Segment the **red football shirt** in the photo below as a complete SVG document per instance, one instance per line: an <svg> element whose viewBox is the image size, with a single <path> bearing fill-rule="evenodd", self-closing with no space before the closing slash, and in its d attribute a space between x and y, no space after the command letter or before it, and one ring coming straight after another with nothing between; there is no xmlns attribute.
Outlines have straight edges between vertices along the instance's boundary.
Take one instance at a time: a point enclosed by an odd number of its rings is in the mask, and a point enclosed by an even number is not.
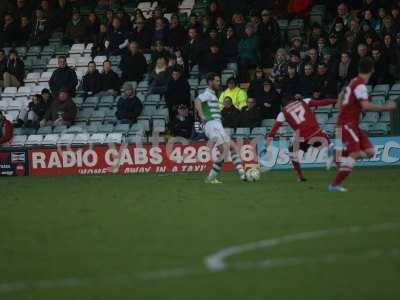
<svg viewBox="0 0 400 300"><path fill-rule="evenodd" d="M341 109L338 117L337 124L339 127L345 125L358 126L360 119L361 111L362 113L361 101L368 101L368 91L364 79L358 76L359 77L354 78L345 89L344 98L341 105Z"/></svg>
<svg viewBox="0 0 400 300"><path fill-rule="evenodd" d="M293 130L298 132L298 135L303 138L306 139L313 136L321 130L319 125L315 117L314 112L310 109L309 104L312 100L310 99L304 99L301 101L294 101L285 106L282 111L277 117L277 121L282 123L282 122L286 121Z"/></svg>

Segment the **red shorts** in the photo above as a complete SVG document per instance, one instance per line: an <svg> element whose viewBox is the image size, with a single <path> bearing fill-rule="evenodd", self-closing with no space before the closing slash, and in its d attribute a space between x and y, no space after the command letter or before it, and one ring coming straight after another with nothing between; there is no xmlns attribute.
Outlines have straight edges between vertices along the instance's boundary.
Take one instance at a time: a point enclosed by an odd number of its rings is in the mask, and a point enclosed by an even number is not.
<svg viewBox="0 0 400 300"><path fill-rule="evenodd" d="M290 146L289 149L290 152L293 152L293 150L296 150L296 147L306 153L309 148L309 147L313 147L318 148L324 145L324 146L328 146L330 142L329 136L323 131L322 130L317 133L311 137L308 138L303 141L302 141L296 145L295 142L297 141L293 141Z"/></svg>
<svg viewBox="0 0 400 300"><path fill-rule="evenodd" d="M344 125L341 127L342 131L342 141L343 145L347 150L348 153L363 151L374 147L370 141L368 136L366 132L361 129L357 126L348 125Z"/></svg>

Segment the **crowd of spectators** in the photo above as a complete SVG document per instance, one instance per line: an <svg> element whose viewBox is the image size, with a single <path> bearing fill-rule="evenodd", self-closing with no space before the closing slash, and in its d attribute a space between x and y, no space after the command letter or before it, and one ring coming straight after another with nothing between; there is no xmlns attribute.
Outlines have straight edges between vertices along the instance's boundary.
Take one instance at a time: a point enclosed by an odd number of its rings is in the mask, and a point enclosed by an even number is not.
<svg viewBox="0 0 400 300"><path fill-rule="evenodd" d="M357 72L358 61L364 56L371 56L375 62L375 72L369 84L393 83L400 78L400 1L371 0L347 1L304 1L304 10L293 11L294 1L221 0L209 2L204 14L191 13L184 25L176 13L180 1L161 1L148 18L139 9L130 15L121 8L106 10L104 17L97 15L95 9L86 16L82 16L79 9L81 5L95 6L99 4L106 7L126 4L131 1L27 0L5 1L1 8L2 20L0 35L0 47L47 45L52 32L63 31L63 42L68 44L79 43L93 43L92 55L121 56L120 76L112 70L111 62L107 59L101 67L91 62L79 88L85 92L85 96L117 95L124 86L116 116L120 122L135 122L142 111L132 86L122 83L149 80L149 93L162 95L166 101L170 116L170 131L175 134L186 136L192 131L185 128L196 119L192 112L192 101L188 82L189 74L194 66L198 65L200 81L209 72L221 73L229 65L236 66L237 76L228 79L226 89L220 92L219 99L225 126L234 127L259 127L262 119L276 117L283 102L297 94L318 99L337 96L338 92ZM65 57L59 57L58 65L49 82L51 92L55 100L50 104L36 94L28 111L20 116L21 122L42 120L42 124L63 122L69 124L77 110L70 103L78 84L76 72L67 65ZM4 51L0 51L0 82L2 86L19 86L23 83L24 65L14 50L6 57ZM291 20L301 18L305 23L304 30L294 35L286 35L279 26L278 17ZM321 24L310 22L309 13L311 4L326 4L328 9ZM68 110L67 117L59 117L56 110L61 108ZM145 59L146 52L151 56L151 64ZM163 15L167 12L173 15L168 19ZM49 110L43 115L43 107Z"/></svg>

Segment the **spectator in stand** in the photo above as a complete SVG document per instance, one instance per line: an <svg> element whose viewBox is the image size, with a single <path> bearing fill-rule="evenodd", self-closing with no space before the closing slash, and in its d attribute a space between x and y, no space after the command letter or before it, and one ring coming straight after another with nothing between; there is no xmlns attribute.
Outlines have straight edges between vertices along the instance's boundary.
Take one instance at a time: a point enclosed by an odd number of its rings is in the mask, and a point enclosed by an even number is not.
<svg viewBox="0 0 400 300"><path fill-rule="evenodd" d="M350 80L355 77L355 74L353 74L352 75L350 66L351 64L351 57L349 53L348 52L344 52L341 54L341 58L338 67L338 73L337 75L339 82L338 84L340 89L346 85L347 85Z"/></svg>
<svg viewBox="0 0 400 300"><path fill-rule="evenodd" d="M238 41L237 41L233 27L228 27L224 38L223 41L223 45L222 52L228 64L229 63L235 63L237 62L238 52Z"/></svg>
<svg viewBox="0 0 400 300"><path fill-rule="evenodd" d="M60 31L64 32L69 19L71 18L73 11L74 7L78 8L78 6L71 1L63 0L57 0L59 1L54 1L56 2L54 11L53 16L53 20L52 22L54 27L56 31Z"/></svg>
<svg viewBox="0 0 400 300"><path fill-rule="evenodd" d="M253 98L248 98L247 101L247 106L245 106L241 109L240 116L240 126L243 127L248 127L253 128L261 126L262 117L262 113L260 109L257 105L256 100Z"/></svg>
<svg viewBox="0 0 400 300"><path fill-rule="evenodd" d="M194 122L192 116L189 115L189 111L188 107L184 104L180 104L177 108L177 112L172 121L170 126L172 135L189 139L192 136L193 132Z"/></svg>
<svg viewBox="0 0 400 300"><path fill-rule="evenodd" d="M114 16L112 23L112 28L107 39L106 40L106 48L109 55L121 55L126 47L128 46L129 42L127 35L121 28L121 22L119 18L115 17Z"/></svg>
<svg viewBox="0 0 400 300"><path fill-rule="evenodd" d="M112 66L111 61L107 60L103 62L103 70L101 74L101 91L98 96L114 96L119 93L119 92L121 85L120 79L116 73L112 70Z"/></svg>
<svg viewBox="0 0 400 300"><path fill-rule="evenodd" d="M383 18L383 27L381 31L381 36L384 37L385 35L389 35L394 36L399 32L399 26L394 24L393 19L392 17L388 15Z"/></svg>
<svg viewBox="0 0 400 300"><path fill-rule="evenodd" d="M214 73L221 74L221 73L224 69L226 64L223 56L217 43L213 43L209 45L209 49L205 54L199 65L199 70L203 78L205 78L208 73Z"/></svg>
<svg viewBox="0 0 400 300"><path fill-rule="evenodd" d="M255 98L258 104L261 100L263 96L264 87L265 75L262 68L257 68L255 73L255 77L250 83L249 87L247 91L248 97L250 97Z"/></svg>
<svg viewBox="0 0 400 300"><path fill-rule="evenodd" d="M350 69L351 74L358 74L358 69L359 61L363 58L367 57L368 55L368 50L366 45L364 44L359 44L357 47L357 53L353 55L351 60Z"/></svg>
<svg viewBox="0 0 400 300"><path fill-rule="evenodd" d="M328 71L327 65L322 62L318 64L317 73L315 80L316 80L315 86L316 85L312 98L315 99L332 98L336 98L337 96L337 83L335 79L336 78L331 77Z"/></svg>
<svg viewBox="0 0 400 300"><path fill-rule="evenodd" d="M331 52L331 56L336 59L339 58L340 54L342 50L342 46L338 40L338 38L336 34L335 33L331 33L329 37L329 39L327 47L330 51ZM340 40L343 41L343 39Z"/></svg>
<svg viewBox="0 0 400 300"><path fill-rule="evenodd" d="M226 97L230 97L232 100L234 106L240 110L241 109L247 104L247 92L239 87L237 79L234 77L230 77L227 81L227 89L220 94L219 100L220 108L222 109L224 101Z"/></svg>
<svg viewBox="0 0 400 300"><path fill-rule="evenodd" d="M297 93L298 93L299 85L299 77L297 71L297 65L293 63L289 63L288 66L287 72L287 76L284 78L279 86L281 90L281 94L284 102L286 102L291 98Z"/></svg>
<svg viewBox="0 0 400 300"><path fill-rule="evenodd" d="M330 36L333 35L340 41L342 41L344 38L345 30L346 32L347 28L344 24L343 21L343 19L339 17L337 18L336 18L335 22L330 32Z"/></svg>
<svg viewBox="0 0 400 300"><path fill-rule="evenodd" d="M32 10L27 0L16 0L15 3L15 5L12 11L14 16L17 18L15 19L19 19L23 16L29 16L32 14Z"/></svg>
<svg viewBox="0 0 400 300"><path fill-rule="evenodd" d="M87 18L86 25L86 34L87 32L86 41L89 42L95 42L99 33L100 29L100 22L95 12L90 12Z"/></svg>
<svg viewBox="0 0 400 300"><path fill-rule="evenodd" d="M228 26L228 25L225 21L224 16L220 15L216 17L216 20L215 27L217 31L219 37L222 41L222 39L227 30Z"/></svg>
<svg viewBox="0 0 400 300"><path fill-rule="evenodd" d="M70 97L69 88L60 88L57 93L57 97L51 104L40 123L40 126L43 127L47 125L51 126L70 125L74 122L77 114L77 108L75 104Z"/></svg>
<svg viewBox="0 0 400 300"><path fill-rule="evenodd" d="M157 41L152 48L151 57L152 66L150 67L154 68L155 65L158 59L158 58L162 57L166 59L168 62L169 56L170 58L170 53L164 46L164 45L161 41Z"/></svg>
<svg viewBox="0 0 400 300"><path fill-rule="evenodd" d="M13 127L12 123L8 120L6 118L2 111L0 109L0 146L5 145L12 139L13 135Z"/></svg>
<svg viewBox="0 0 400 300"><path fill-rule="evenodd" d="M78 10L74 10L72 16L72 18L68 23L66 27L64 39L66 43L71 44L78 43L82 43L86 41L88 37L87 34L87 25L84 20L83 17L82 19Z"/></svg>
<svg viewBox="0 0 400 300"><path fill-rule="evenodd" d="M320 37L325 36L325 32L322 29L321 25L317 23L313 23L311 29L311 31L308 38L308 43L309 47L316 48Z"/></svg>
<svg viewBox="0 0 400 300"><path fill-rule="evenodd" d="M123 124L127 124L136 123L137 119L140 115L143 109L142 103L138 97L136 97L133 87L130 83L124 83L122 90L123 92L121 96L118 101L117 106L116 116L119 123Z"/></svg>
<svg viewBox="0 0 400 300"><path fill-rule="evenodd" d="M243 38L245 34L245 28L246 26L245 21L243 15L239 13L235 13L232 17L232 25L236 34L236 35L239 40Z"/></svg>
<svg viewBox="0 0 400 300"><path fill-rule="evenodd" d="M265 68L270 68L272 65L272 61L273 53L279 48L280 44L280 30L278 22L272 17L271 12L267 10L263 10L261 14L262 20L258 27L258 33L260 37L260 50L262 54L262 66Z"/></svg>
<svg viewBox="0 0 400 300"><path fill-rule="evenodd" d="M120 19L121 23L121 30L124 30L122 31L127 32L131 27L132 26L130 17L122 7L120 7L116 12L116 17L118 17Z"/></svg>
<svg viewBox="0 0 400 300"><path fill-rule="evenodd" d="M342 3L338 5L337 10L337 16L340 17L343 21L344 26L350 27L349 26L349 25L352 19L352 14L350 13L348 8L346 4L344 3Z"/></svg>
<svg viewBox="0 0 400 300"><path fill-rule="evenodd" d="M0 47L8 46L12 46L15 40L16 40L17 32L18 27L14 20L14 16L10 13L6 13L3 18L4 21L0 32Z"/></svg>
<svg viewBox="0 0 400 300"><path fill-rule="evenodd" d="M23 46L27 44L32 33L32 25L28 16L21 16L18 31L16 43L19 46Z"/></svg>
<svg viewBox="0 0 400 300"><path fill-rule="evenodd" d="M83 76L82 81L82 88L85 93L85 97L94 96L101 91L102 88L102 84L101 75L97 69L96 70L96 65L94 61L92 61L88 63L88 69L87 73Z"/></svg>
<svg viewBox="0 0 400 300"><path fill-rule="evenodd" d="M251 24L247 24L245 28L245 32L244 37L240 40L238 45L239 57L238 61L239 65L239 69L240 77L241 82L248 82L251 76L250 77L251 70L256 68L256 67L260 62L259 43L258 36L254 34L254 29Z"/></svg>
<svg viewBox="0 0 400 300"><path fill-rule="evenodd" d="M147 72L147 63L138 43L136 42L130 42L127 53L123 55L119 65L122 72L121 78L123 82L128 81L134 81L139 82L143 80L144 76Z"/></svg>
<svg viewBox="0 0 400 300"><path fill-rule="evenodd" d="M150 30L145 26L145 22L144 18L137 18L134 24L132 32L129 36L129 40L130 42L134 41L138 43L143 49L150 49L152 41L152 34Z"/></svg>
<svg viewBox="0 0 400 300"><path fill-rule="evenodd" d="M308 50L307 55L307 60L306 60L309 65L311 65L312 69L315 71L317 68L319 61L318 53L317 49L313 48L312 48Z"/></svg>
<svg viewBox="0 0 400 300"><path fill-rule="evenodd" d="M377 47L372 49L372 56L374 63L374 72L371 77L369 81L371 85L384 84L390 84L392 83L392 79L389 72L389 65L387 62L386 58L382 56L382 52L380 47Z"/></svg>
<svg viewBox="0 0 400 300"><path fill-rule="evenodd" d="M386 59L389 65L389 71L392 76L396 76L396 51L395 47L394 38L390 35L386 34L383 39L382 54Z"/></svg>
<svg viewBox="0 0 400 300"><path fill-rule="evenodd" d="M303 98L309 98L313 97L313 94L316 88L316 79L314 75L314 70L312 65L308 63L307 63L304 68L304 74L300 76L299 80L298 84L299 83L297 91L301 94Z"/></svg>
<svg viewBox="0 0 400 300"><path fill-rule="evenodd" d="M49 89L45 88L43 90L42 88L41 95L42 97L45 102L49 105L53 102L53 98Z"/></svg>
<svg viewBox="0 0 400 300"><path fill-rule="evenodd" d="M336 79L338 70L339 56L333 56L331 49L331 48L326 47L322 52L322 56L320 60L320 63L322 63L326 64L329 76Z"/></svg>
<svg viewBox="0 0 400 300"><path fill-rule="evenodd" d="M276 52L275 59L272 70L271 77L276 84L278 84L286 77L287 73L287 54L285 49L281 48Z"/></svg>
<svg viewBox="0 0 400 300"><path fill-rule="evenodd" d="M165 94L165 100L169 111L170 119L172 119L176 112L177 107L182 104L186 106L186 107L190 107L191 101L190 86L187 81L183 76L183 70L178 67L173 67L171 75L171 79L168 83L167 88Z"/></svg>
<svg viewBox="0 0 400 300"><path fill-rule="evenodd" d="M106 55L107 53L107 48L106 48L108 36L108 29L106 25L107 24L100 24L99 31L97 34L93 44L92 53L92 57L94 57L100 55Z"/></svg>
<svg viewBox="0 0 400 300"><path fill-rule="evenodd" d="M49 39L51 35L51 30L50 26L49 21L44 15L42 10L41 9L37 9L35 13L35 17L32 28L33 28L32 34L30 39L29 41L30 45L38 45L42 46L47 44Z"/></svg>
<svg viewBox="0 0 400 300"><path fill-rule="evenodd" d="M164 45L167 41L168 35L168 28L164 22L163 18L159 18L155 20L155 27L153 31L152 41L153 43L158 42L162 42Z"/></svg>
<svg viewBox="0 0 400 300"><path fill-rule="evenodd" d="M78 82L77 76L75 71L67 65L66 56L58 56L58 67L53 73L49 81L49 86L51 91L55 96L59 92L61 88L66 89L69 94L74 94L77 86Z"/></svg>
<svg viewBox="0 0 400 300"><path fill-rule="evenodd" d="M232 99L228 96L224 98L223 104L223 108L221 112L222 122L224 128L236 128L239 126L240 122L240 110L236 108L233 104Z"/></svg>
<svg viewBox="0 0 400 300"><path fill-rule="evenodd" d="M194 65L197 65L200 61L205 51L204 44L199 36L199 35L195 27L191 27L188 31L188 40L184 46L183 51L183 56L184 54L185 60L188 62L190 70Z"/></svg>
<svg viewBox="0 0 400 300"><path fill-rule="evenodd" d="M159 94L163 95L166 91L168 82L169 82L170 78L170 74L169 74L167 69L168 65L167 64L167 60L163 57L161 57L157 59L156 64L153 70L150 75L150 81L149 94Z"/></svg>
<svg viewBox="0 0 400 300"><path fill-rule="evenodd" d="M174 51L183 47L186 36L186 33L184 28L180 25L178 17L176 15L172 15L170 23L170 26L167 38L167 45Z"/></svg>
<svg viewBox="0 0 400 300"><path fill-rule="evenodd" d="M6 64L6 70L3 75L3 86L6 87L18 87L22 85L23 85L23 81L25 74L25 66L23 61L19 58L17 53L15 50L11 50L8 57Z"/></svg>
<svg viewBox="0 0 400 300"><path fill-rule="evenodd" d="M37 94L32 96L32 100L28 103L28 107L21 110L18 116L17 123L16 127L20 127L24 126L28 128L35 128L39 127L39 123L40 123L49 107L49 103L44 99L41 94Z"/></svg>
<svg viewBox="0 0 400 300"><path fill-rule="evenodd" d="M276 90L271 80L268 79L264 81L262 98L261 96L256 102L260 110L262 119L275 119L281 110L282 102L282 98L280 94Z"/></svg>
<svg viewBox="0 0 400 300"><path fill-rule="evenodd" d="M187 27L189 31L190 28L195 28L197 33L200 33L202 31L202 27L198 19L198 18L197 14L193 13L189 16L189 23Z"/></svg>

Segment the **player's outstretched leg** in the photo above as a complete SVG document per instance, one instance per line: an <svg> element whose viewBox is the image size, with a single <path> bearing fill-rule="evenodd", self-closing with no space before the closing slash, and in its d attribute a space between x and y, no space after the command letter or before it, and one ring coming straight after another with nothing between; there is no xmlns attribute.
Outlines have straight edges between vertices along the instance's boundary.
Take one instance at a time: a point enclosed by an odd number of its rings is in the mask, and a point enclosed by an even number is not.
<svg viewBox="0 0 400 300"><path fill-rule="evenodd" d="M206 180L206 183L216 184L221 183L217 178L221 170L224 160L222 156L220 154L217 159L213 164L212 168Z"/></svg>
<svg viewBox="0 0 400 300"><path fill-rule="evenodd" d="M297 152L293 152L293 145L290 145L289 148L289 156L293 166L298 175L298 181L301 182L305 182L306 180L306 179L302 170L301 167L298 157L298 153Z"/></svg>
<svg viewBox="0 0 400 300"><path fill-rule="evenodd" d="M343 158L335 178L329 187L329 191L334 192L345 192L348 190L342 187L342 182L348 177L351 172L356 161L352 156L348 156L348 157Z"/></svg>
<svg viewBox="0 0 400 300"><path fill-rule="evenodd" d="M231 152L231 157L233 164L234 162L235 167L237 170L239 174L241 180L246 180L245 172L243 166L243 165L239 156L233 148L232 146L230 150Z"/></svg>

